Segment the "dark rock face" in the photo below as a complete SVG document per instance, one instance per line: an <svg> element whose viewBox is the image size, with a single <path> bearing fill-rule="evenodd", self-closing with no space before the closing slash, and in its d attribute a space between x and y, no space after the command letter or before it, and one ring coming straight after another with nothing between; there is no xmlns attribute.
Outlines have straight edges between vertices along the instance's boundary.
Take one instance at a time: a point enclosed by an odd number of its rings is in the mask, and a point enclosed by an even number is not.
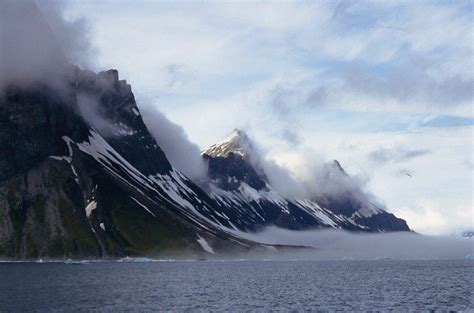
<svg viewBox="0 0 474 313"><path fill-rule="evenodd" d="M111 146L141 172L147 175L168 173L172 168L164 153L158 146L148 131L140 115L130 86L123 80L118 80L118 73L115 69L97 74L85 71L78 74L78 79L77 90L79 97L86 94L86 100L82 107L89 105L90 114L94 116L91 119L101 118L100 122L92 120L91 123L98 128L99 132L106 137Z"/></svg>
<svg viewBox="0 0 474 313"><path fill-rule="evenodd" d="M373 215L369 217L363 218L355 218L355 222L377 231L410 231L410 230L405 220L397 217L394 214L386 212L381 212L381 213Z"/></svg>
<svg viewBox="0 0 474 313"><path fill-rule="evenodd" d="M248 161L244 160L242 155L230 152L226 157L220 156L212 157L205 154L203 156L208 162L208 172L211 179L215 180L222 189L227 190L236 190L240 185L242 181L258 191L266 187L266 183L257 173Z"/></svg>
<svg viewBox="0 0 474 313"><path fill-rule="evenodd" d="M61 84L46 84L38 83L26 86L9 86L1 93L0 104L0 223L0 257L19 258L116 257L128 255L182 255L201 255L206 252L198 240L204 240L215 249L245 249L256 245L237 238L228 243L229 236L201 216L192 212L189 207L209 212L215 203L187 178L175 172L143 122L129 85L119 80L116 70L96 74L70 67Z"/></svg>
<svg viewBox="0 0 474 313"><path fill-rule="evenodd" d="M25 170L50 155L63 155L66 150L62 136L66 134L79 140L84 136L86 128L82 127L81 118L69 112L76 106L75 99L67 99L50 87L39 84L34 86L20 87L12 86L7 88L0 96L0 147L0 181L17 173ZM67 100L68 105L64 104Z"/></svg>

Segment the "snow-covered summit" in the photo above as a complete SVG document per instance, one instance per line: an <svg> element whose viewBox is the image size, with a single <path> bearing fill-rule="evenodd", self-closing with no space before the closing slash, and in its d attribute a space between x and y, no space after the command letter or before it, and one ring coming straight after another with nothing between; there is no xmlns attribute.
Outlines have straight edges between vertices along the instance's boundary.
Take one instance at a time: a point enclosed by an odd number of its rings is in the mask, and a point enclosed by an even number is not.
<svg viewBox="0 0 474 313"><path fill-rule="evenodd" d="M245 132L239 129L234 129L230 134L223 139L217 143L202 151L202 155L206 155L212 157L227 157L231 153L237 154L243 157L245 157L249 155L252 148L249 138Z"/></svg>

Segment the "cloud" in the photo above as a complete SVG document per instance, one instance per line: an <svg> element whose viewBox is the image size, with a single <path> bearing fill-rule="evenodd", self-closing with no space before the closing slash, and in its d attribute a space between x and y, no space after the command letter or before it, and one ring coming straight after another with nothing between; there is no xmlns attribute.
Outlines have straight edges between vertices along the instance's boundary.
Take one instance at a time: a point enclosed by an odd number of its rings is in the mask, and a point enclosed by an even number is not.
<svg viewBox="0 0 474 313"><path fill-rule="evenodd" d="M90 127L95 128L102 136L109 137L114 137L132 131L126 127L128 126L114 124L112 121L102 116L100 108L101 104L98 95L93 95L88 92L78 92L76 96L77 101L79 109L79 112L84 119ZM109 88L106 85L105 88Z"/></svg>
<svg viewBox="0 0 474 313"><path fill-rule="evenodd" d="M321 162L321 158L310 154L306 154L304 162L299 167L297 177L303 184L306 197L315 201L319 204L332 210L340 214L352 215L356 210L365 210L371 212L375 209L386 209L385 205L374 195L368 191L368 183L370 180L368 176L363 174L353 175L349 175L343 168L338 161L326 162Z"/></svg>
<svg viewBox="0 0 474 313"><path fill-rule="evenodd" d="M207 164L201 156L199 147L190 141L182 127L172 122L162 113L153 106L145 102L139 104L143 119L148 129L157 142L160 147L165 153L172 166L176 168L192 179L198 184L207 180Z"/></svg>
<svg viewBox="0 0 474 313"><path fill-rule="evenodd" d="M167 65L162 68L161 73L163 77L163 81L166 89L163 91L167 93L177 92L192 80L193 74L182 65L173 63Z"/></svg>
<svg viewBox="0 0 474 313"><path fill-rule="evenodd" d="M83 19L70 21L65 19L63 14L64 6L62 2L49 0L38 2L31 0L20 1L10 0L2 0L0 4L0 86L12 83L27 83L37 80L53 79L57 74L62 73L66 64L70 62L86 64L89 59L88 53L90 47L87 36L87 29Z"/></svg>
<svg viewBox="0 0 474 313"><path fill-rule="evenodd" d="M437 116L432 116L421 121L419 124L420 127L460 127L474 125L474 118L470 117L464 117L445 115L439 115Z"/></svg>
<svg viewBox="0 0 474 313"><path fill-rule="evenodd" d="M281 138L285 141L292 146L296 146L300 144L301 143L301 139L298 133L292 130L288 129L283 129L281 134Z"/></svg>
<svg viewBox="0 0 474 313"><path fill-rule="evenodd" d="M411 203L410 207L400 207L396 209L397 214L403 216L412 223L409 225L418 232L425 234L448 234L459 233L471 229L474 224L474 217L472 209L472 203L467 203L460 206L456 203L452 203L449 208L445 209L441 207L440 203L435 202L431 199L422 199Z"/></svg>
<svg viewBox="0 0 474 313"><path fill-rule="evenodd" d="M296 199L301 199L305 198L309 195L307 190L305 184L286 168L279 165L270 159L268 158L261 157L260 161L259 161L267 177L272 188L273 188L282 195L288 197Z"/></svg>
<svg viewBox="0 0 474 313"><path fill-rule="evenodd" d="M327 91L327 87L321 86L319 87L314 88L314 89L309 91L307 95L306 102L310 107L317 108L317 107L325 105L327 102L328 93Z"/></svg>
<svg viewBox="0 0 474 313"><path fill-rule="evenodd" d="M286 119L290 118L289 114L291 114L294 108L293 104L293 100L295 96L295 91L291 88L281 86L277 86L269 91L270 103L273 112L282 118Z"/></svg>
<svg viewBox="0 0 474 313"><path fill-rule="evenodd" d="M344 170L338 161L326 162L321 156L309 151L297 162L296 166L297 170L291 171L288 167L280 165L271 158L268 152L258 147L258 145L250 139L252 148L252 156L251 161L255 168L262 170L268 179L270 186L284 196L295 199L311 199L326 207L330 208L336 211L351 211L349 215L360 209L370 209L375 206L383 210L386 207L373 195L367 191L368 176L361 175L351 176Z"/></svg>
<svg viewBox="0 0 474 313"><path fill-rule="evenodd" d="M392 148L380 148L374 151L369 154L369 158L375 163L379 164L394 163L400 163L408 161L412 159L431 154L433 152L428 149L412 149L404 147L396 147Z"/></svg>
<svg viewBox="0 0 474 313"><path fill-rule="evenodd" d="M438 60L434 60L427 56L419 56L412 58L408 55L400 55L401 62L397 62L384 69L374 69L368 66L351 65L347 71L343 74L342 79L347 90L385 101L392 99L402 104L407 104L415 102L427 105L450 106L462 105L471 102L473 98L472 86L474 85L474 77L462 77L461 74L453 75L437 75L435 76L431 73L436 69Z"/></svg>

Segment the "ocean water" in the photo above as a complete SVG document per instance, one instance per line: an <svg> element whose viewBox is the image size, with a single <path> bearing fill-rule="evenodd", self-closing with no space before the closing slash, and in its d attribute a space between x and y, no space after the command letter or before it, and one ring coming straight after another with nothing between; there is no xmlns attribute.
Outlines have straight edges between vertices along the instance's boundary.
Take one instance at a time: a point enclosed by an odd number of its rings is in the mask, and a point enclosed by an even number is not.
<svg viewBox="0 0 474 313"><path fill-rule="evenodd" d="M235 312L254 311L387 311L399 312L426 310L445 311L473 311L474 261L386 261L231 261L128 263L105 262L82 265L68 265L61 263L0 263L0 312L53 311L141 311L230 311Z"/></svg>

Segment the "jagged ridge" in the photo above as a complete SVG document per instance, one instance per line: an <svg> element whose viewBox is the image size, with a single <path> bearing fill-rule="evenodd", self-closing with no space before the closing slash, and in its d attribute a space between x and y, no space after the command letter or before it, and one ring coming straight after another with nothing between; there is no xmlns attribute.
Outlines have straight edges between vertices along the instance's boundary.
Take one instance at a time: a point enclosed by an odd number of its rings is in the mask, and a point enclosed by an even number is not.
<svg viewBox="0 0 474 313"><path fill-rule="evenodd" d="M252 230L257 230L265 226L273 225L296 230L312 228L324 228L329 227L349 230L379 232L390 231L409 231L406 222L383 210L372 203L364 204L355 200L362 195L362 190L353 190L349 192L361 194L355 196L348 193L339 196L327 195L313 199L293 199L282 196L271 185L262 168L252 156L252 148L248 136L241 130L234 130L231 134L218 143L202 151L203 158L209 161L209 175L212 180L210 195L223 207L222 213L227 221L223 221L231 224L234 228L245 231ZM337 160L325 166L326 176L335 175L348 176Z"/></svg>

